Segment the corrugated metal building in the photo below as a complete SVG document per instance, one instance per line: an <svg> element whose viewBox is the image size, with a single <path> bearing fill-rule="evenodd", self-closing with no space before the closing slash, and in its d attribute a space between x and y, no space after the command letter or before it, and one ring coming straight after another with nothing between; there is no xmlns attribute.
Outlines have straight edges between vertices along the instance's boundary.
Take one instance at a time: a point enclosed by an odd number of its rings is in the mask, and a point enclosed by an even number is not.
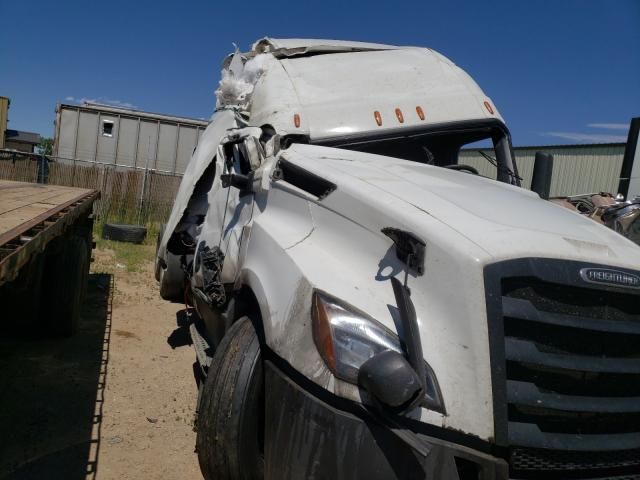
<svg viewBox="0 0 640 480"><path fill-rule="evenodd" d="M152 113L97 104L74 105L70 104L59 104L56 109L54 155L61 160L76 160L128 167L140 168L181 175L184 171L201 134L207 126L208 121Z"/></svg>
<svg viewBox="0 0 640 480"><path fill-rule="evenodd" d="M554 154L554 164L551 188L551 196L563 196L594 192L604 192L617 193L626 143L611 143L605 144L569 145L518 147L514 148L519 174L523 179L522 183L524 187L530 188L535 152L539 151ZM477 151L480 150L494 158L493 149L467 149L460 152L459 163L471 165L477 169L481 175L487 176L492 178L496 178L496 168Z"/></svg>

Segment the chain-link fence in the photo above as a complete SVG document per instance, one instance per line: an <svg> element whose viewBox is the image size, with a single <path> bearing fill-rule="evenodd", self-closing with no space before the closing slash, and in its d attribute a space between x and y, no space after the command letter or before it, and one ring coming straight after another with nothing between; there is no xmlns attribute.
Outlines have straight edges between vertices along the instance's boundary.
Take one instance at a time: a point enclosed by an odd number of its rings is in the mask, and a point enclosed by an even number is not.
<svg viewBox="0 0 640 480"><path fill-rule="evenodd" d="M128 223L145 225L164 222L168 219L182 176L140 168L48 156L42 156L12 151L0 150L0 179L87 188L100 190L101 196L95 207L98 222Z"/></svg>

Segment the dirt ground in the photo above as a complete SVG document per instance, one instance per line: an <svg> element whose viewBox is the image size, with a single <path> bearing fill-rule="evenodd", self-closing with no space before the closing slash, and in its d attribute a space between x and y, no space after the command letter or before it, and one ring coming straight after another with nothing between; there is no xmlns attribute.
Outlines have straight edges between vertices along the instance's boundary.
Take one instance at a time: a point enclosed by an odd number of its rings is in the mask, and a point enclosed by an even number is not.
<svg viewBox="0 0 640 480"><path fill-rule="evenodd" d="M145 245L130 258L106 248L95 251L87 296L84 306L80 331L72 338L55 340L18 336L0 337L0 478L23 479L201 479L194 447L193 416L197 393L192 367L195 358L186 326L179 326L185 307L160 300L153 275L153 246Z"/></svg>

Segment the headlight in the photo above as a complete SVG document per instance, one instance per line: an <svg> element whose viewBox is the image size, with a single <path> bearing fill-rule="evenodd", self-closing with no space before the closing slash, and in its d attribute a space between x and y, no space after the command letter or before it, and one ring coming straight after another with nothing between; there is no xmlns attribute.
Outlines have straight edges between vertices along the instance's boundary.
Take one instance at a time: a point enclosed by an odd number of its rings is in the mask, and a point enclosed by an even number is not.
<svg viewBox="0 0 640 480"><path fill-rule="evenodd" d="M326 364L335 376L356 385L359 367L367 360L376 354L388 349L403 353L400 344L398 337L383 326L363 313L345 305L329 295L316 291L313 296L312 310L313 337L317 348Z"/></svg>
<svg viewBox="0 0 640 480"><path fill-rule="evenodd" d="M314 291L312 303L312 320L313 338L319 353L330 370L336 377L353 384L357 384L358 372L363 363L375 355L386 350L392 350L406 356L397 335L364 313L323 292ZM425 362L426 375L424 396L422 405L432 410L445 413L444 403L435 374L431 367Z"/></svg>

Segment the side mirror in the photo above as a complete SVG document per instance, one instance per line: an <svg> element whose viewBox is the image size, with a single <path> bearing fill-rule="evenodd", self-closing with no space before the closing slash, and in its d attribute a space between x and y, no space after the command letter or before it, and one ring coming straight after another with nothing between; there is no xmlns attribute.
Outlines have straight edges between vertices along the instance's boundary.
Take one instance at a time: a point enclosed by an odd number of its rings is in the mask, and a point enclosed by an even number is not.
<svg viewBox="0 0 640 480"><path fill-rule="evenodd" d="M218 149L218 153L227 165L235 163L243 163L237 166L241 169L246 171L235 173L245 173L259 168L265 156L265 152L260 140L262 133L262 129L258 127L246 127L244 128L229 129L226 134L221 140Z"/></svg>
<svg viewBox="0 0 640 480"><path fill-rule="evenodd" d="M543 199L547 200L549 199L553 169L553 156L554 155L538 151L535 155L532 180L531 186L531 190L535 192Z"/></svg>
<svg viewBox="0 0 640 480"><path fill-rule="evenodd" d="M418 375L402 354L395 351L386 350L369 359L360 367L358 375L358 385L382 406L390 409L396 413L403 413L410 410L422 401L423 393L422 383Z"/></svg>

